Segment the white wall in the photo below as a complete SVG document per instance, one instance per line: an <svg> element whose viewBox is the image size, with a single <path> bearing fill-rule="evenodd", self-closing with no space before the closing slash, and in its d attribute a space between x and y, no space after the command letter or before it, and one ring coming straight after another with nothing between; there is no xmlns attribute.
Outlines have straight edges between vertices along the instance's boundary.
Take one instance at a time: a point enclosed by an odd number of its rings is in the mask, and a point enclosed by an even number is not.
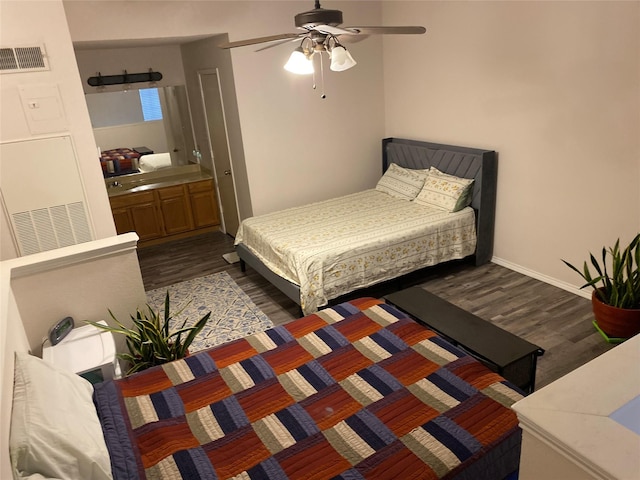
<svg viewBox="0 0 640 480"><path fill-rule="evenodd" d="M380 173L380 143L383 133L383 118L381 38L370 38L352 46L351 50L359 65L348 72L337 73L326 70L325 81L326 99L321 100L319 90L312 90L310 77L295 77L281 68L296 44L283 45L257 53L254 47L243 47L232 50L233 74L253 213L258 214L289 206L317 200L373 186ZM229 40L234 40L294 31L293 15L314 7L312 3L281 1L191 1L171 2L71 1L64 4L73 40L83 42L111 40L185 37L229 33ZM323 2L323 8L341 8L347 23L376 24L380 22L381 8L378 2L348 2ZM247 212L246 206L240 205L240 212Z"/></svg>
<svg viewBox="0 0 640 480"><path fill-rule="evenodd" d="M612 245L619 236L628 241L640 228L640 2L405 2L384 2L383 17L385 24L417 23L427 26L427 35L413 43L391 36L384 42L385 134L493 149L499 153L495 261L554 283L580 285L580 278L560 262L561 257L581 265L590 250L598 254L603 245Z"/></svg>
<svg viewBox="0 0 640 480"><path fill-rule="evenodd" d="M109 127L99 128L94 129L94 136L98 145L102 151L116 148L145 146L157 153L168 152L168 147L164 124L162 121L151 121L147 122Z"/></svg>
<svg viewBox="0 0 640 480"><path fill-rule="evenodd" d="M138 238L135 232L62 248L8 261L6 266L13 269L11 280L11 290L17 304L24 326L31 352L40 356L42 343L51 325L67 316L73 317L78 327L86 320L98 321L104 320L111 325L116 326L109 314L109 309L124 325L131 326L130 314L135 314L136 310L145 308L146 296L137 256L136 247ZM119 352L126 351L123 336L115 336Z"/></svg>
<svg viewBox="0 0 640 480"><path fill-rule="evenodd" d="M18 1L0 0L0 44L4 47L44 44L51 70L43 72L3 74L0 80L0 141L4 142L39 138L53 135L35 135L31 133L21 104L18 87L22 86L55 85L59 90L67 123L66 130L57 134L70 134L78 157L80 173L87 198L87 205L96 239L115 235L115 229L102 174L99 164L87 109L83 95L64 10L61 1ZM13 243L7 218L3 209L0 215L0 259L16 258L17 252ZM28 179L15 179L24 183L25 189L29 188ZM51 188L64 188L60 184Z"/></svg>
<svg viewBox="0 0 640 480"><path fill-rule="evenodd" d="M83 88L85 93L95 93L97 89L86 82L89 77L96 76L99 71L101 75L121 75L125 69L129 73L146 73L150 67L155 71L162 73L163 79L157 82L157 86L167 86L184 85L185 81L179 45L157 45L121 48L113 48L97 49L85 44L74 45L77 62ZM122 85L106 86L104 91L117 91L122 90ZM147 83L135 83L133 88L145 88Z"/></svg>
<svg viewBox="0 0 640 480"><path fill-rule="evenodd" d="M364 41L347 46L359 64L346 72L331 72L325 63L324 87L327 98L321 99L321 77L316 73L317 90L312 89L312 77L292 75L282 69L292 49L290 44L255 53L251 47L233 50L233 63L247 167L254 215L373 187L381 174L381 140L383 135L382 42L380 38L370 37ZM380 4L376 2L323 2L323 8L337 8L343 11L345 24L376 25L380 23ZM235 28L230 30L230 41L276 32L290 32L294 14L306 10L304 2L287 2L277 15L285 20L285 27L264 27L265 21L259 32L235 33Z"/></svg>

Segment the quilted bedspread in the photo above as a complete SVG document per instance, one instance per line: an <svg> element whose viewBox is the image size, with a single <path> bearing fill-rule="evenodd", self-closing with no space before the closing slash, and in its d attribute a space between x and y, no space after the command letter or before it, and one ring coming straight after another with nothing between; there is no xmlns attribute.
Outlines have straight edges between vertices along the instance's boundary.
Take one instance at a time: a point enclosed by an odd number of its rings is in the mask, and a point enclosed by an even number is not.
<svg viewBox="0 0 640 480"><path fill-rule="evenodd" d="M273 272L300 287L300 305L305 314L313 313L331 299L422 268L455 259L461 259L473 254L476 246L475 213L471 207L452 213L394 197L374 189L245 219L236 233L235 244L242 243Z"/></svg>
<svg viewBox="0 0 640 480"><path fill-rule="evenodd" d="M186 358L121 379L96 385L94 398L111 455L114 478L186 479L399 479L482 478L472 467L488 455L494 455L488 465L498 465L496 454L511 449L511 460L500 476L517 469L520 440L517 418L509 406L522 397L507 381L393 307L374 299L364 298L329 308L282 326L193 354ZM488 478L502 478L493 471ZM460 476L471 468L474 473Z"/></svg>

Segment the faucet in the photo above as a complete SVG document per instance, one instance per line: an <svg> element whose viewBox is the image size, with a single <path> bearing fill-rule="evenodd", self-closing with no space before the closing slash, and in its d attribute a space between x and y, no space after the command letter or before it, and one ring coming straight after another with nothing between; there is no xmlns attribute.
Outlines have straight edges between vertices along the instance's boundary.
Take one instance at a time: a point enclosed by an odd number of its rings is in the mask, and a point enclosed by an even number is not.
<svg viewBox="0 0 640 480"><path fill-rule="evenodd" d="M117 181L115 181L110 184L110 187L119 187L123 185Z"/></svg>

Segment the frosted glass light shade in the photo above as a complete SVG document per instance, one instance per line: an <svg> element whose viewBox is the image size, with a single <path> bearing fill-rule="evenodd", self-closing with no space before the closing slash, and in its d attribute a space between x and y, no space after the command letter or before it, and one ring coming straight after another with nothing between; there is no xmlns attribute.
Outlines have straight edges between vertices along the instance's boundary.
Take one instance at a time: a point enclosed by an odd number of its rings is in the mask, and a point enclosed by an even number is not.
<svg viewBox="0 0 640 480"><path fill-rule="evenodd" d="M331 51L331 62L330 69L333 71L343 71L348 69L356 65L357 63L353 58L350 53L344 47L340 46L335 46Z"/></svg>
<svg viewBox="0 0 640 480"><path fill-rule="evenodd" d="M312 60L305 55L301 48L297 48L297 49L293 51L289 59L285 65L284 69L292 73L302 75L308 74L312 74L314 71Z"/></svg>

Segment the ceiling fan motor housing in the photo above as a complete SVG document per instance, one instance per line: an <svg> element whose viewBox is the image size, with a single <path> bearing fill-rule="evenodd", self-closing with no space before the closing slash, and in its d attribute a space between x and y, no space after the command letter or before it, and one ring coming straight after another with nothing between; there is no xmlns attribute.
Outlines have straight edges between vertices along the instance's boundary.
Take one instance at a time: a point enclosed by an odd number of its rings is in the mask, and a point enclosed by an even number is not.
<svg viewBox="0 0 640 480"><path fill-rule="evenodd" d="M342 11L334 10L320 8L300 13L295 16L295 26L307 29L322 25L337 26L343 23Z"/></svg>

